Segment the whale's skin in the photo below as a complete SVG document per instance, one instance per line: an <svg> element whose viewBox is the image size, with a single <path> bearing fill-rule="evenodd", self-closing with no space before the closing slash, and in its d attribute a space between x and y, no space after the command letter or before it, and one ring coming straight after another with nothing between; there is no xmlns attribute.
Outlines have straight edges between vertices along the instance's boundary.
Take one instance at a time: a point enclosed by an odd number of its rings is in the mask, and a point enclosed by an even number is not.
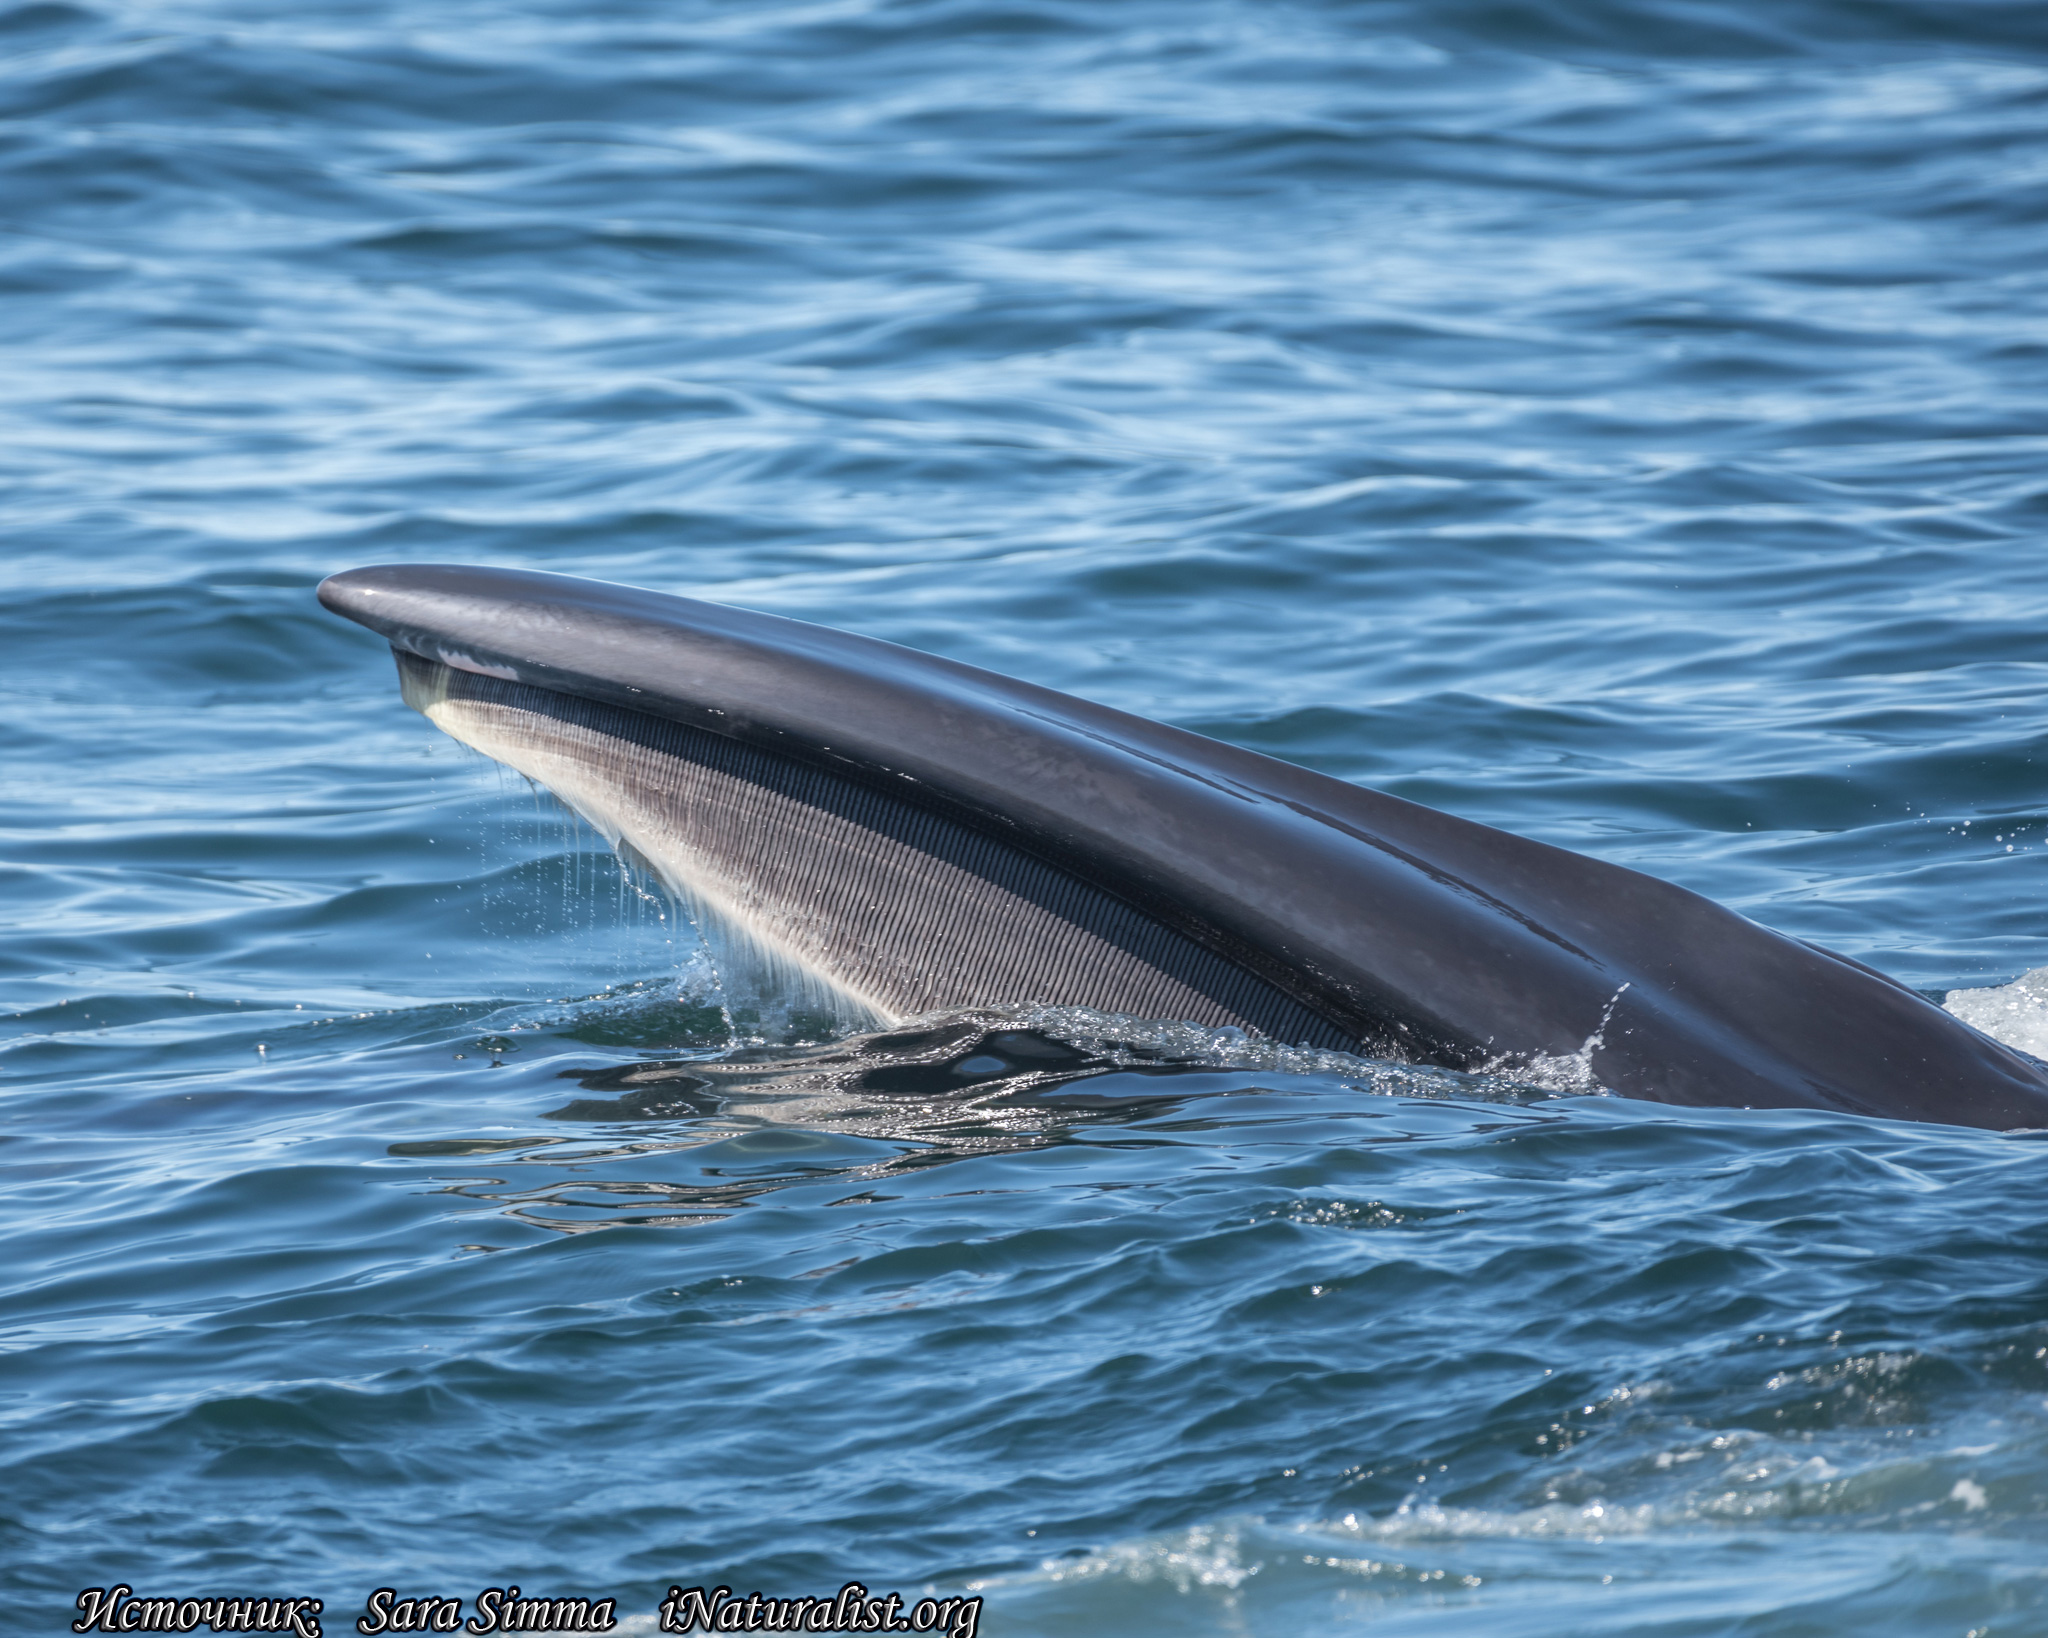
<svg viewBox="0 0 2048 1638"><path fill-rule="evenodd" d="M350 569L321 584L320 601L391 642L408 696L445 727L543 780L686 887L700 864L715 878L714 905L758 918L768 941L888 1022L943 1007L1048 1001L1251 1028L1283 1039L1465 1069L1570 1071L1587 1086L1676 1105L1811 1108L2002 1129L2048 1126L2048 1073L1888 977L1661 880L975 667L806 622L608 583L530 571L449 564Z"/></svg>

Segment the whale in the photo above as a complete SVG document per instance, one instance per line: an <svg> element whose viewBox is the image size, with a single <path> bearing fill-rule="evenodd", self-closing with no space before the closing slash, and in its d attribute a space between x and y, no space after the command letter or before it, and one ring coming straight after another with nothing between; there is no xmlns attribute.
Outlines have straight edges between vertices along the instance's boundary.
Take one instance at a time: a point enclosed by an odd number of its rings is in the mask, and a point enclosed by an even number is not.
<svg viewBox="0 0 2048 1638"><path fill-rule="evenodd" d="M958 1009L1045 1005L1189 1024L1295 1045L1693 1107L1820 1110L2004 1130L2048 1126L2048 1067L1978 1032L1920 993L1853 959L1770 929L1677 884L1040 686L862 635L737 607L567 575L483 566L416 564L351 568L320 583L319 601L390 643L404 699L445 732L546 787L704 916L821 989L849 1016L883 1028Z"/></svg>

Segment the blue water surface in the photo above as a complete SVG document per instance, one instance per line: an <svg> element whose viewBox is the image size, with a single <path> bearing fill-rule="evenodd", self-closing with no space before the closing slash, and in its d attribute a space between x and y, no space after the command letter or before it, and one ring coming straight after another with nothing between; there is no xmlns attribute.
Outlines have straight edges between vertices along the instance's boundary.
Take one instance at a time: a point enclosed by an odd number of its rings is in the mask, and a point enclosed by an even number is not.
<svg viewBox="0 0 2048 1638"><path fill-rule="evenodd" d="M1090 1079L885 1097L690 1001L688 932L586 830L404 708L384 646L313 602L322 574L372 561L472 561L578 572L828 622L1081 694L1676 880L1938 993L2048 967L2048 8L2015 0L1354 0L758 0L19 1L0 12L0 1040L1 1630L63 1632L80 1588L323 1597L327 1632L349 1631L370 1590L608 1594L640 1632L671 1585L981 1597L987 1634L2048 1634L2048 1148L2037 1137L1791 1112L1685 1111L1380 1065L1108 1054Z"/></svg>

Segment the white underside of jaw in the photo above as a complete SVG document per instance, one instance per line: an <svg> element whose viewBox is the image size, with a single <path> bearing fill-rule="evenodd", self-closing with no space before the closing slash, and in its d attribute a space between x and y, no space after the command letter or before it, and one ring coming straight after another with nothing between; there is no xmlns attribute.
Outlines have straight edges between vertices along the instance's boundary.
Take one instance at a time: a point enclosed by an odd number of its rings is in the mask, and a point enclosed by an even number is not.
<svg viewBox="0 0 2048 1638"><path fill-rule="evenodd" d="M780 934L742 884L725 878L714 860L686 847L654 807L571 750L555 749L503 731L493 720L493 711L435 690L409 701L444 733L547 789L602 836L624 859L645 861L698 922L700 931L715 930L724 961L768 978L773 987L813 990L846 1021L888 1027L904 1021L891 1007L823 969Z"/></svg>

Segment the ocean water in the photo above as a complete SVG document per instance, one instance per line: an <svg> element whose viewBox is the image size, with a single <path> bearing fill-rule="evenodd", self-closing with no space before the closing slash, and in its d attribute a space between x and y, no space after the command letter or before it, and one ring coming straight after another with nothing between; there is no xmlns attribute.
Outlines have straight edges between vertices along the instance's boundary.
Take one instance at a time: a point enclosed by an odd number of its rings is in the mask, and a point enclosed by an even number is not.
<svg viewBox="0 0 2048 1638"><path fill-rule="evenodd" d="M382 645L314 604L321 575L370 561L474 561L578 572L828 622L1058 687L1670 878L1895 974L2023 1045L2048 1044L2048 614L2048 15L2023 3L1077 0L24 2L0 10L0 1167L0 1631L67 1631L79 1591L322 1598L326 1632L351 1631L369 1593L605 1595L642 1632L670 1587L979 1598L986 1634L2048 1634L2048 1144L2008 1135L1808 1113L1693 1111L1232 1043L1137 1022L1017 1012L869 1042L720 1011L677 915L550 802L407 711Z"/></svg>

